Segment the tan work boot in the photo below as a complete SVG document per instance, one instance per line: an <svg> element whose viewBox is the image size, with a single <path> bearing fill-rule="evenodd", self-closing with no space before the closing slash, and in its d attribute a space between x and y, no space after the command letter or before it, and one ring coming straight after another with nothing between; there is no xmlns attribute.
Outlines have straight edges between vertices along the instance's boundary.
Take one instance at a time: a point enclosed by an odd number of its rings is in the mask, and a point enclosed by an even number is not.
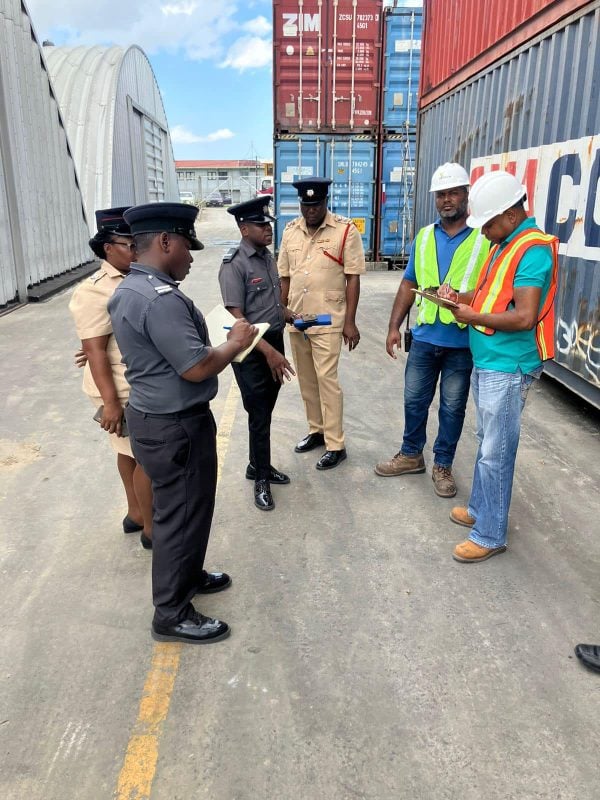
<svg viewBox="0 0 600 800"><path fill-rule="evenodd" d="M449 515L451 520L457 524L471 528L477 520L468 514L468 509L465 507L453 507Z"/></svg>
<svg viewBox="0 0 600 800"><path fill-rule="evenodd" d="M380 462L375 466L374 470L377 475L385 477L398 476L404 474L416 474L425 472L425 462L422 454L413 456L405 455L399 452L389 460Z"/></svg>
<svg viewBox="0 0 600 800"><path fill-rule="evenodd" d="M441 497L448 498L454 497L457 493L457 489L455 481L453 477L451 467L445 466L434 465L432 471L432 478L434 485L434 490L437 495Z"/></svg>
<svg viewBox="0 0 600 800"><path fill-rule="evenodd" d="M455 547L452 555L455 560L462 563L474 563L483 561L506 551L506 546L502 546L497 548L485 548L470 540L466 540Z"/></svg>

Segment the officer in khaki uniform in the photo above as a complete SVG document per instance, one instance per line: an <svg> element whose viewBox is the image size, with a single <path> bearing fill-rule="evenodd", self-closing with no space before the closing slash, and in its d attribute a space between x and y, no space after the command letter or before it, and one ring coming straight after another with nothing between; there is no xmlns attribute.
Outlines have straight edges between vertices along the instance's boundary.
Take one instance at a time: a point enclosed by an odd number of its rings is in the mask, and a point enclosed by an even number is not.
<svg viewBox="0 0 600 800"><path fill-rule="evenodd" d="M103 261L99 270L76 287L69 305L85 356L83 376L83 390L97 409L102 408L100 423L102 428L108 432L111 445L117 456L117 466L126 493L128 508L123 524L123 532L130 533L141 531L141 543L147 549L151 548L152 498L150 482L140 465L135 462L129 438L122 430L123 409L128 401L130 388L125 376L125 368L114 334L107 306L116 289L128 273L135 251L129 226L122 217L127 207L96 210L97 232L89 243L93 253Z"/></svg>
<svg viewBox="0 0 600 800"><path fill-rule="evenodd" d="M332 181L323 177L298 180L293 185L298 191L302 216L289 223L284 232L279 255L278 268L281 277L282 301L296 316L331 313L332 326L313 326L303 333L291 326L290 342L310 432L296 446L295 451L302 453L324 444L326 451L316 464L318 470L334 468L346 458L343 425L343 395L338 380L338 363L343 339L351 352L359 344L360 336L355 317L360 291L360 275L365 272L365 262L361 236L351 219L331 213L327 208L328 188Z"/></svg>

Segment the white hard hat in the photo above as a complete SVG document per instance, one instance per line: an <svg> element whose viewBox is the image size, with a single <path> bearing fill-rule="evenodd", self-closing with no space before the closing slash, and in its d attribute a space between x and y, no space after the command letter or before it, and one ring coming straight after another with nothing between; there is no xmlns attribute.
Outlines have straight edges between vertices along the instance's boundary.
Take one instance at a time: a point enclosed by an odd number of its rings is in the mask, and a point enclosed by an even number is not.
<svg viewBox="0 0 600 800"><path fill-rule="evenodd" d="M445 163L437 168L433 174L431 181L430 192L442 191L453 188L467 186L470 184L469 176L465 169L457 163Z"/></svg>
<svg viewBox="0 0 600 800"><path fill-rule="evenodd" d="M470 214L467 219L467 225L472 228L480 228L496 216L502 213L516 204L526 195L526 187L522 185L515 176L505 171L492 171L481 176L472 186L469 197L469 208Z"/></svg>

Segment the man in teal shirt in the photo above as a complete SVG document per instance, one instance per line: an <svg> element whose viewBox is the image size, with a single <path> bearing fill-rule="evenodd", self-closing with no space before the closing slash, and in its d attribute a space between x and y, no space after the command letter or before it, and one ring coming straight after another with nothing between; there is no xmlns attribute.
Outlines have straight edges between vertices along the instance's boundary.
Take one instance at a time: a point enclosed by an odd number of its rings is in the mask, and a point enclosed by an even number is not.
<svg viewBox="0 0 600 800"><path fill-rule="evenodd" d="M453 559L463 563L480 562L505 551L515 461L519 441L521 416L530 384L541 375L544 360L552 357L554 330L553 303L556 289L557 239L543 233L524 209L525 189L509 172L497 171L482 176L472 187L470 199L471 214L466 223L473 227L481 227L482 232L495 246L483 268L475 292L459 295L444 286L439 294L459 303L454 312L456 319L469 325L469 338L473 359L472 389L477 410L477 434L479 445L468 507L455 507L450 514L452 520L471 529L469 538L454 548Z"/></svg>

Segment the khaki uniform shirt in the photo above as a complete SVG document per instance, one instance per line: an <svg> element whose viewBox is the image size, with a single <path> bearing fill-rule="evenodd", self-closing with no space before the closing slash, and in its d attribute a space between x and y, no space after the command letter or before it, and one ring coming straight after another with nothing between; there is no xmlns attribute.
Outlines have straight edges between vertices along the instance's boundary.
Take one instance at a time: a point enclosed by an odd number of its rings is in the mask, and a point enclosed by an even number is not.
<svg viewBox="0 0 600 800"><path fill-rule="evenodd" d="M362 242L359 231L350 219L328 211L322 224L312 237L309 233L304 218L300 217L289 223L284 230L278 261L278 270L281 277L290 277L288 307L296 314L319 314L330 313L332 317L332 326L315 326L307 329L306 334L334 332L339 333L343 328L346 310L346 275L365 273L365 260ZM347 228L348 232L342 251L343 238Z"/></svg>
<svg viewBox="0 0 600 800"><path fill-rule="evenodd" d="M129 394L129 385L125 378L125 367L114 335L110 317L107 307L109 300L123 279L123 274L107 262L103 261L100 269L76 287L68 307L74 318L77 334L81 340L109 335L106 351L111 365L113 378L120 400L126 400ZM100 397L100 392L93 379L88 361L84 368L83 383L83 391L91 397Z"/></svg>

